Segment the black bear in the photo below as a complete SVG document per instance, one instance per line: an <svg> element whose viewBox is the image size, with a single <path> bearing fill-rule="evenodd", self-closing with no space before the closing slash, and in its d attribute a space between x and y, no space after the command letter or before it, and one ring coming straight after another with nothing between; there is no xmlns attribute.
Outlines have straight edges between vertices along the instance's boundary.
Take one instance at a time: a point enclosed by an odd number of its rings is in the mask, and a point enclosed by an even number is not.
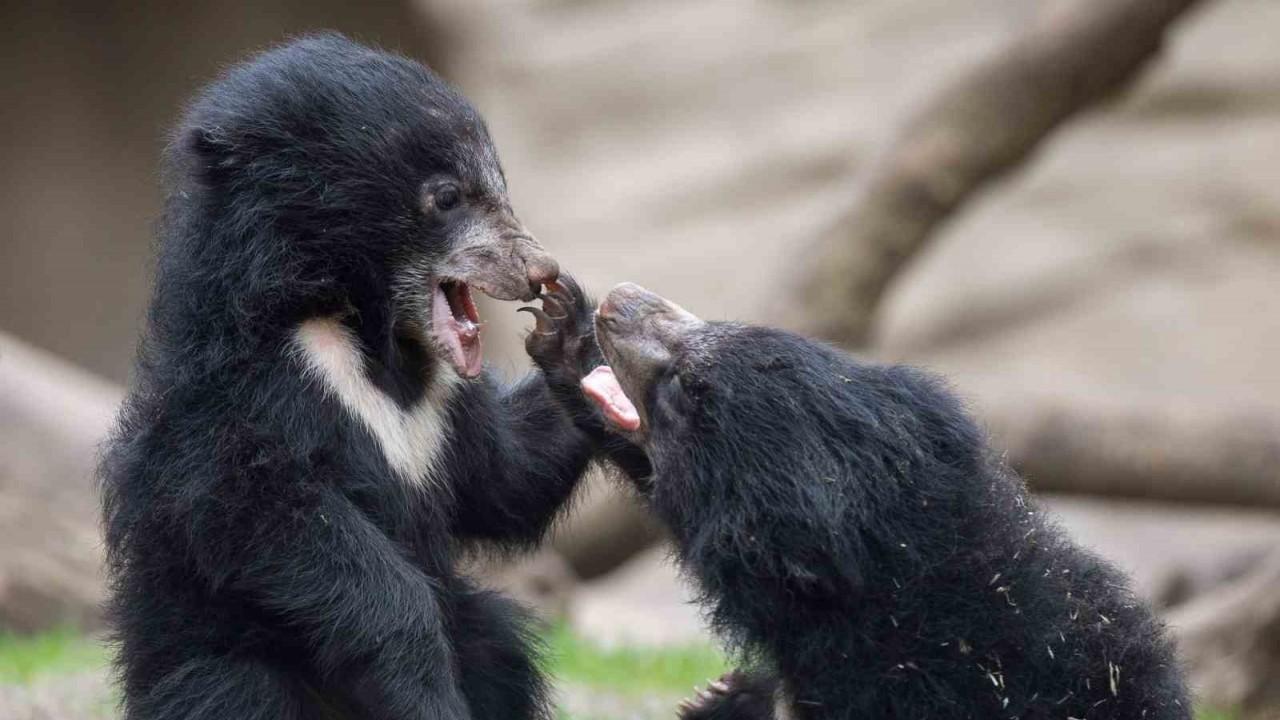
<svg viewBox="0 0 1280 720"><path fill-rule="evenodd" d="M561 337L542 320L529 348L546 369L507 389L484 373L473 287L501 300L569 297L573 287L510 211L502 169L484 123L467 101L420 64L327 34L299 39L234 67L194 99L168 152L166 212L159 233L154 290L132 386L102 465L104 518L124 715L129 720L360 718L544 718L549 710L521 612L505 598L477 588L455 571L456 553L474 546L516 548L536 542L571 493L596 445L563 410L583 403L575 378L558 365Z"/></svg>
<svg viewBox="0 0 1280 720"><path fill-rule="evenodd" d="M658 296L629 283L613 290L596 312L596 336L607 362L581 384L619 433L643 448L653 468L642 489L673 533L678 561L702 592L714 628L745 656L751 671L732 673L681 707L683 718L805 718L1187 720L1192 712L1171 643L1118 571L1074 545L1029 497L1022 482L999 462L959 403L937 380L911 368L860 363L826 346L781 331L730 323L705 322Z"/></svg>

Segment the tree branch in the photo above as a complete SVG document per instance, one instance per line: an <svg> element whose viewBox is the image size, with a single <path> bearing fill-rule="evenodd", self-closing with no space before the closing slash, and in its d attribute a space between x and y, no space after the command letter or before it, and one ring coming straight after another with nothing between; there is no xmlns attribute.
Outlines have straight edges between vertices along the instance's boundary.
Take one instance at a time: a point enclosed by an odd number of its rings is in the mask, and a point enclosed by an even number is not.
<svg viewBox="0 0 1280 720"><path fill-rule="evenodd" d="M798 289L804 314L793 325L836 342L855 345L865 344L874 312L884 290L912 256L924 246L934 230L978 191L1024 162L1036 147L1066 120L1108 98L1131 82L1159 51L1168 27L1200 0L1069 0L1053 4L1028 30L997 55L975 67L930 102L906 126L885 155L870 168L853 205L817 243Z"/></svg>
<svg viewBox="0 0 1280 720"><path fill-rule="evenodd" d="M1280 507L1280 416L1259 412L1216 412L1199 408L1116 408L1108 410L1061 405L1033 400L990 409L985 414L998 446L1007 450L1009 461L1036 490L1194 502Z"/></svg>

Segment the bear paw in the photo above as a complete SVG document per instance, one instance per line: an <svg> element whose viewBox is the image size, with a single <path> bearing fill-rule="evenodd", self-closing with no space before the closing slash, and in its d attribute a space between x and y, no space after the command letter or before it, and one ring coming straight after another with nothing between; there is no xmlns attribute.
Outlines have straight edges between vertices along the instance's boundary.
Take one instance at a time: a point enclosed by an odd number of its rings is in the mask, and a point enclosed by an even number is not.
<svg viewBox="0 0 1280 720"><path fill-rule="evenodd" d="M547 283L539 298L543 307L523 307L519 310L534 315L535 325L525 340L526 350L553 386L576 391L580 380L599 362L599 352L594 340L593 317L594 311L591 303L575 280L570 275L562 274L557 281Z"/></svg>
<svg viewBox="0 0 1280 720"><path fill-rule="evenodd" d="M776 682L770 678L748 675L740 671L731 671L698 692L694 697L683 700L678 707L677 713L679 720L773 720Z"/></svg>

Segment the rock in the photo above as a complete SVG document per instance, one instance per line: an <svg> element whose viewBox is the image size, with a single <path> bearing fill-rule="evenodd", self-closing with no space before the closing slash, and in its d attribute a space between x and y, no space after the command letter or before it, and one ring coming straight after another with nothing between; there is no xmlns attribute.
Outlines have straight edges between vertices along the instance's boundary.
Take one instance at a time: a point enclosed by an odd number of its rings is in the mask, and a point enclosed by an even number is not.
<svg viewBox="0 0 1280 720"><path fill-rule="evenodd" d="M99 538L98 505L93 473L97 446L105 436L122 394L120 389L42 351L0 333L0 587L0 628L26 633L66 624L89 628L99 625L103 595L102 546Z"/></svg>
<svg viewBox="0 0 1280 720"><path fill-rule="evenodd" d="M571 598L578 584L578 579L569 563L551 547L546 546L531 556L518 558L472 559L465 571L477 579L482 585L503 592L534 611L539 618L548 622L562 620L567 616Z"/></svg>
<svg viewBox="0 0 1280 720"><path fill-rule="evenodd" d="M680 577L669 557L669 548L664 544L644 551L610 574L590 583L585 583L573 599L571 621L573 629L584 636L607 646L630 645L653 646L712 642L689 587Z"/></svg>
<svg viewBox="0 0 1280 720"><path fill-rule="evenodd" d="M1215 706L1241 708L1261 718L1275 718L1280 711L1280 627L1280 552L1276 552L1249 574L1178 609L1169 615L1169 622L1178 631L1181 653L1192 675L1194 687L1201 701Z"/></svg>
<svg viewBox="0 0 1280 720"><path fill-rule="evenodd" d="M1071 496L1054 495L1043 497L1048 508L1078 542L1114 563L1133 578L1138 593L1164 608L1171 608L1191 600L1253 570L1259 560L1280 545L1280 516L1272 512Z"/></svg>
<svg viewBox="0 0 1280 720"><path fill-rule="evenodd" d="M610 572L641 551L660 541L666 535L659 523L637 498L619 482L599 472L593 472L585 481L585 486L575 500L572 511L553 533L551 543L570 564L580 578L589 580Z"/></svg>

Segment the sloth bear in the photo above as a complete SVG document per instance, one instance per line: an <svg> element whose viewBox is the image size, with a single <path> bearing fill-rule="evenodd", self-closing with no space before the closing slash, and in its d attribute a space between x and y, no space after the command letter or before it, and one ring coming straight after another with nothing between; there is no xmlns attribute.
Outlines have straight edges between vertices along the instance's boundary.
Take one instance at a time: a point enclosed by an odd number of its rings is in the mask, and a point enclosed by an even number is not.
<svg viewBox="0 0 1280 720"><path fill-rule="evenodd" d="M673 532L678 562L699 587L714 627L755 669L729 674L680 708L684 719L810 718L1186 720L1191 709L1170 640L1118 571L1074 545L1028 496L1022 482L990 454L978 429L941 383L911 368L871 366L783 331L702 320L635 284L614 288L596 312L596 337L607 362L584 379L582 387L620 434L644 449L653 469L642 490Z"/></svg>
<svg viewBox="0 0 1280 720"><path fill-rule="evenodd" d="M456 552L477 546L511 550L536 542L569 496L597 445L563 410L593 412L558 359L564 338L539 309L539 334L528 345L544 370L503 389L483 371L474 289L504 300L568 297L573 287L511 212L501 167L484 123L467 101L417 63L330 35L303 38L234 67L193 101L168 152L166 211L159 232L154 290L131 389L100 470L124 717L130 720L360 718L541 718L549 713L522 613L508 600L474 586L455 571Z"/></svg>

